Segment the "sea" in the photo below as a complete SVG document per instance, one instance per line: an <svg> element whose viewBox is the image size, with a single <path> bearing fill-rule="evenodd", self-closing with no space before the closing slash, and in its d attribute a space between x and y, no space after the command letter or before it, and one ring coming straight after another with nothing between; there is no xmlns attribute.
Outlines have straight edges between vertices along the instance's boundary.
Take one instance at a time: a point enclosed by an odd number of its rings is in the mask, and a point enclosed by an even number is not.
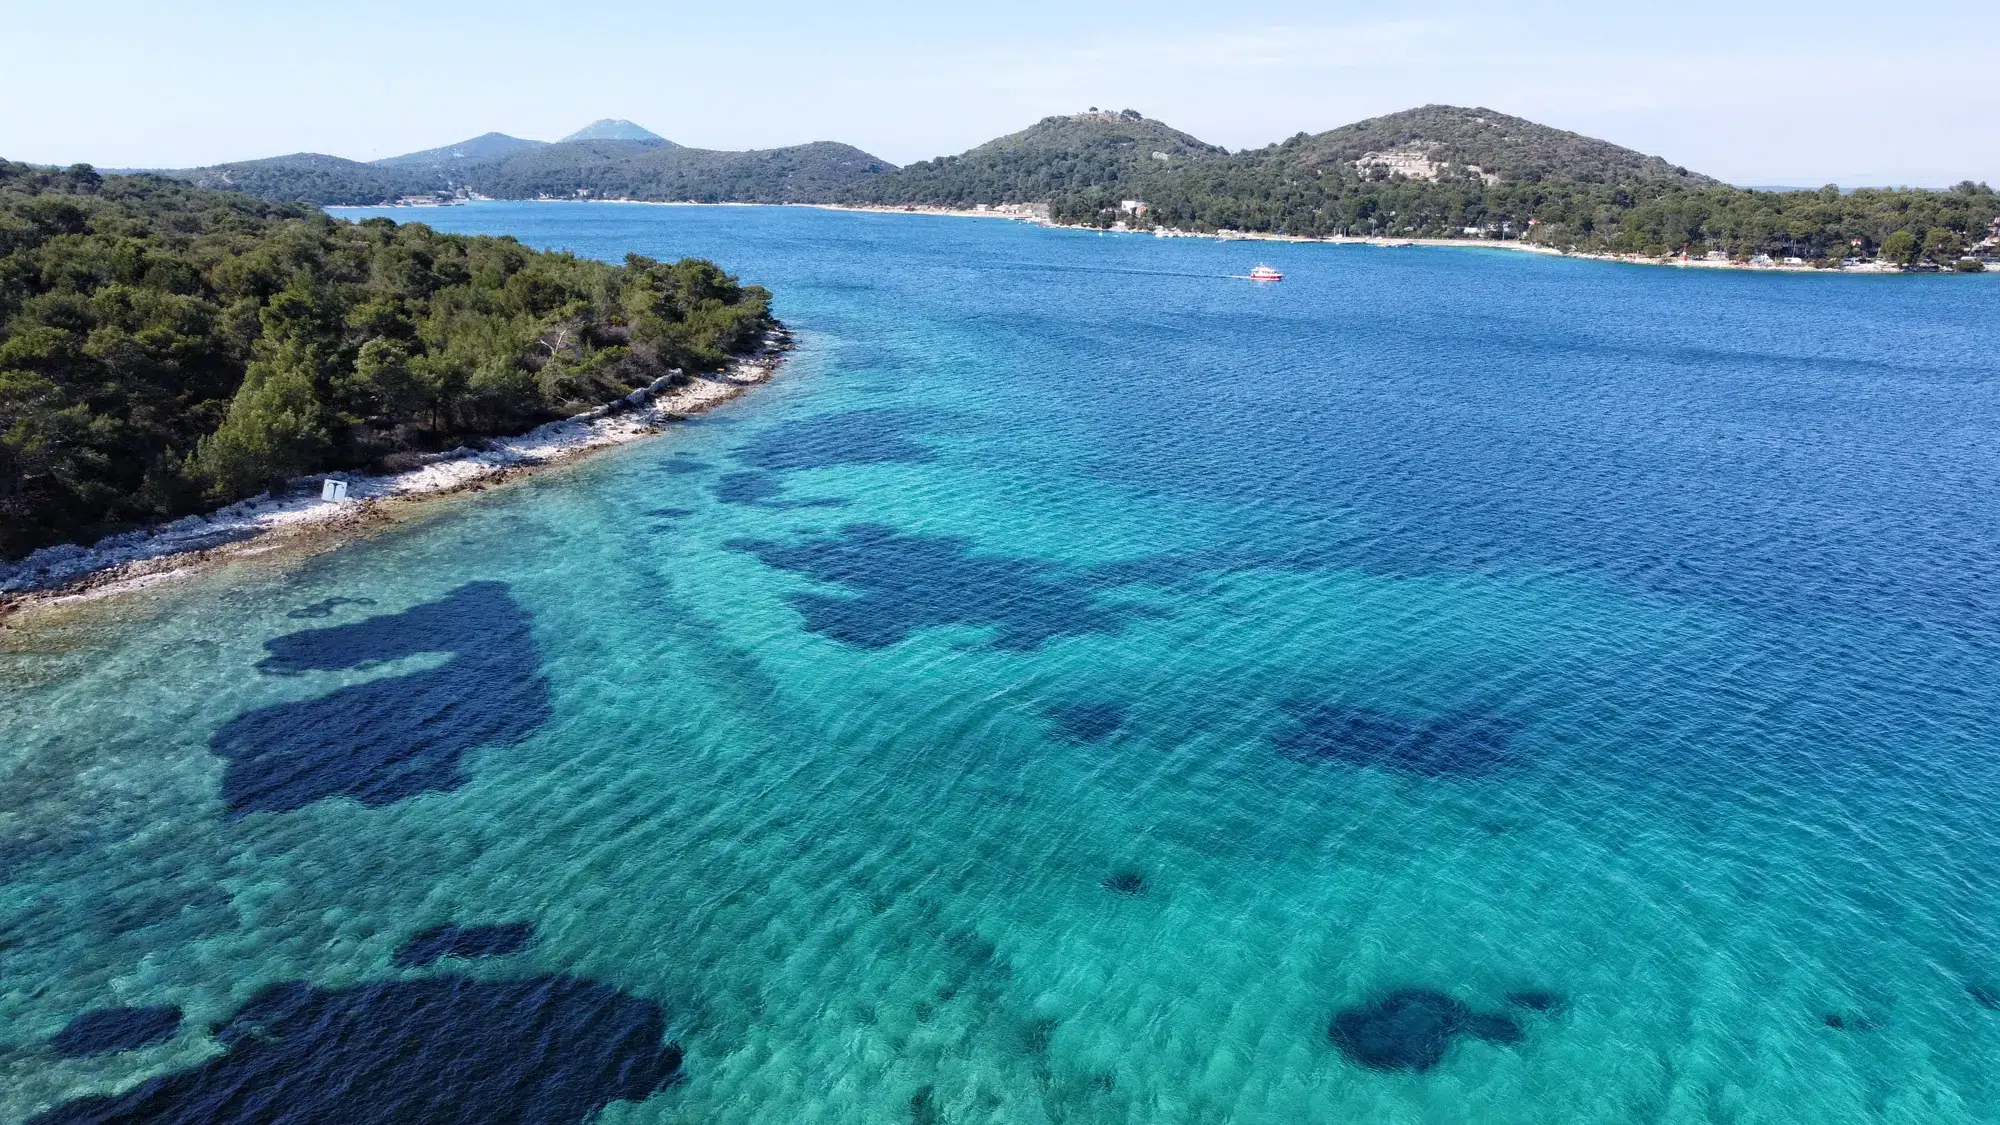
<svg viewBox="0 0 2000 1125"><path fill-rule="evenodd" d="M789 208L498 202L371 213L598 258L703 256L768 289L799 345L773 383L655 438L431 507L328 552L250 558L130 596L15 620L0 641L0 1121L731 1123L1605 1123L2000 1123L2000 278L1689 271L1485 250L1167 239L958 218Z"/></svg>

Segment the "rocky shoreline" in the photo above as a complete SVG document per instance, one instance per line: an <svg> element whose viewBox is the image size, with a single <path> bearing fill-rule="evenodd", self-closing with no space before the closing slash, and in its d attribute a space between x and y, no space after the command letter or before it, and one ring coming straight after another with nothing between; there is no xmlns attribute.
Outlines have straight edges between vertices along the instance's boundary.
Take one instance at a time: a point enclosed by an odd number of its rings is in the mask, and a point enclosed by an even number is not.
<svg viewBox="0 0 2000 1125"><path fill-rule="evenodd" d="M795 342L781 327L767 335L758 349L712 374L662 378L613 403L512 436L432 455L416 468L396 473L327 472L299 478L281 495L262 494L212 512L107 537L92 545L67 544L43 548L16 562L0 565L0 616L30 606L105 597L176 580L223 561L266 553L293 541L341 536L391 520L394 506L480 489L523 472L567 462L589 453L658 435L671 423L734 398L773 377ZM322 483L329 479L347 482L345 500L322 500Z"/></svg>

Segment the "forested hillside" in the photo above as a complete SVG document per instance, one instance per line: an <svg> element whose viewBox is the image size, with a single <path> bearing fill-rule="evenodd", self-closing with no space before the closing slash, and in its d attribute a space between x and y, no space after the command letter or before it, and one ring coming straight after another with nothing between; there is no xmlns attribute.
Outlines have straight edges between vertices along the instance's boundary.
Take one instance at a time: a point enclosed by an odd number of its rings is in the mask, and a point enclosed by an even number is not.
<svg viewBox="0 0 2000 1125"><path fill-rule="evenodd" d="M175 173L206 186L321 204L367 204L407 195L465 190L500 198L575 198L764 203L859 203L943 206L1045 203L1056 222L1294 235L1522 239L1566 249L1659 255L1678 252L1792 256L1829 265L1857 256L1911 265L1976 268L1964 255L1987 236L2000 204L1989 186L1967 182L1947 191L1866 189L1778 192L1742 190L1641 152L1486 109L1431 105L1232 154L1129 109L1054 116L965 152L897 168L855 148L827 142L750 152L683 149L627 122L602 122L583 132L639 139L573 139L549 145L496 135L369 165L308 153ZM1126 214L1124 200L1146 203L1143 214Z"/></svg>
<svg viewBox="0 0 2000 1125"><path fill-rule="evenodd" d="M1193 161L1152 174L1140 184L1116 180L1068 190L1048 200L1058 221L1323 236L1523 238L1563 248L1650 254L1718 250L1742 257L1763 253L1832 262L1851 255L1950 265L1985 234L2000 208L2000 200L1988 186L1967 182L1949 191L1892 190L1768 192L1735 188L1631 150L1482 109L1430 106L1215 159ZM1120 198L1142 198L1149 208L1142 218L1118 211Z"/></svg>
<svg viewBox="0 0 2000 1125"><path fill-rule="evenodd" d="M240 192L269 200L330 205L367 205L422 192L449 190L453 178L441 167L433 165L404 166L363 163L323 154L299 153L284 156L158 173L209 190Z"/></svg>
<svg viewBox="0 0 2000 1125"><path fill-rule="evenodd" d="M1690 187L1718 186L1720 182L1645 154L1601 140L1481 108L1430 105L1358 122L1314 135L1299 134L1286 157L1297 166L1309 168L1361 164L1383 176L1391 175L1400 155L1407 165L1421 159L1439 170L1477 171L1504 182L1524 183L1553 178L1588 184L1672 184Z"/></svg>
<svg viewBox="0 0 2000 1125"><path fill-rule="evenodd" d="M388 463L409 452L451 447L470 437L510 432L609 400L676 368L705 371L758 342L770 325L769 294L697 259L665 264L633 255L621 266L530 250L509 239L445 236L418 224L337 221L310 207L265 202L150 176L101 177L85 165L59 172L0 162L0 556L237 499L311 470Z"/></svg>
<svg viewBox="0 0 2000 1125"><path fill-rule="evenodd" d="M768 150L726 151L639 145L634 142L584 141L563 143L517 154L465 173L466 182L481 193L498 198L589 197L666 201L785 203L834 201L851 197L860 185L893 167L852 146L823 142Z"/></svg>
<svg viewBox="0 0 2000 1125"><path fill-rule="evenodd" d="M206 188L241 191L267 199L331 205L370 205L409 196L465 190L497 198L619 198L654 201L745 202L827 202L854 199L861 184L895 167L852 146L823 142L767 150L725 151L686 148L657 139L575 139L549 144L491 134L457 145L366 163L317 154L301 154L163 173Z"/></svg>
<svg viewBox="0 0 2000 1125"><path fill-rule="evenodd" d="M545 147L549 142L519 138L497 132L491 132L454 144L375 160L372 165L378 168L410 168L452 171L475 166L523 151Z"/></svg>
<svg viewBox="0 0 2000 1125"><path fill-rule="evenodd" d="M1028 129L986 143L963 154L919 162L859 184L854 198L873 202L958 205L1053 201L1088 192L1093 199L1114 198L1120 192L1138 192L1168 171L1186 168L1223 155L1225 151L1130 110L1047 117Z"/></svg>

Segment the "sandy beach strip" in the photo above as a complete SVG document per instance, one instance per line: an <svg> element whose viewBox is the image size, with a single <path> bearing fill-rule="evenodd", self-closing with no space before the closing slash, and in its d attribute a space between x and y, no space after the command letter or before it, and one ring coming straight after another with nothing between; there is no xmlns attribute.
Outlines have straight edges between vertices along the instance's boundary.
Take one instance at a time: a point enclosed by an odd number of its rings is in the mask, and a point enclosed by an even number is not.
<svg viewBox="0 0 2000 1125"><path fill-rule="evenodd" d="M479 489L512 476L660 434L675 421L730 400L774 377L793 342L783 328L768 335L757 352L740 357L719 372L688 377L674 386L666 377L613 403L524 433L432 455L419 467L386 475L334 470L297 479L284 495L261 494L210 513L110 536L88 546L69 544L47 547L0 568L0 615L40 604L61 604L113 596L186 577L224 561L267 553L295 542L339 537L390 521L391 507ZM327 479L347 481L346 500L323 501L320 486Z"/></svg>

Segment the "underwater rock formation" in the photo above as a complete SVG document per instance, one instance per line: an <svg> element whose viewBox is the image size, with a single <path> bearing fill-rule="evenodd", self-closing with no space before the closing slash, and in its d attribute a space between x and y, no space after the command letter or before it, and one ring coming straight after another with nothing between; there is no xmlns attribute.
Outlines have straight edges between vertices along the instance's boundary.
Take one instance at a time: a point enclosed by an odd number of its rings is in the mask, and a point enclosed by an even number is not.
<svg viewBox="0 0 2000 1125"><path fill-rule="evenodd" d="M325 990L298 981L266 987L216 1033L226 1052L194 1068L153 1078L124 1093L70 1101L33 1119L34 1125L107 1125L142 1121L162 1125L390 1125L495 1125L502 1122L581 1125L612 1101L643 1099L681 1077L682 1052L676 1044L664 1043L665 1014L659 1004L568 975L495 982L444 976Z"/></svg>
<svg viewBox="0 0 2000 1125"><path fill-rule="evenodd" d="M142 1007L117 1007L91 1010L79 1015L50 1040L50 1047L65 1057L82 1057L135 1049L167 1040L177 1033L182 1022L182 1013L178 1007L163 1005Z"/></svg>
<svg viewBox="0 0 2000 1125"><path fill-rule="evenodd" d="M1426 988L1406 988L1387 992L1368 1004L1342 1010L1333 1017L1328 1032L1330 1040L1349 1060L1373 1069L1425 1072L1442 1062L1457 1037L1469 1036L1502 1046L1521 1042L1525 1034L1518 1023L1506 1015L1478 1013L1449 994Z"/></svg>
<svg viewBox="0 0 2000 1125"><path fill-rule="evenodd" d="M1115 873L1102 880L1101 885L1106 889L1125 896L1134 897L1144 896L1147 891L1147 883L1142 874L1127 870Z"/></svg>
<svg viewBox="0 0 2000 1125"><path fill-rule="evenodd" d="M1314 703L1294 703L1286 706L1294 724L1276 738L1278 746L1288 756L1301 761L1332 761L1431 778L1459 777L1489 773L1511 760L1514 725L1506 720L1474 712L1459 712L1433 719L1413 720L1365 709Z"/></svg>
<svg viewBox="0 0 2000 1125"><path fill-rule="evenodd" d="M304 630L272 639L259 669L270 676L361 667L424 653L447 652L451 659L437 668L353 685L316 698L273 705L240 715L215 733L210 747L227 761L221 793L232 817L258 811L291 811L325 798L345 796L376 807L423 792L452 790L463 783L458 760L471 749L518 742L546 722L552 710L528 614L500 582L465 584L437 601L343 625Z"/></svg>
<svg viewBox="0 0 2000 1125"><path fill-rule="evenodd" d="M395 964L407 967L427 966L444 957L472 959L512 954L525 947L534 937L533 925L524 922L472 926L442 925L424 930L407 939L394 954Z"/></svg>

